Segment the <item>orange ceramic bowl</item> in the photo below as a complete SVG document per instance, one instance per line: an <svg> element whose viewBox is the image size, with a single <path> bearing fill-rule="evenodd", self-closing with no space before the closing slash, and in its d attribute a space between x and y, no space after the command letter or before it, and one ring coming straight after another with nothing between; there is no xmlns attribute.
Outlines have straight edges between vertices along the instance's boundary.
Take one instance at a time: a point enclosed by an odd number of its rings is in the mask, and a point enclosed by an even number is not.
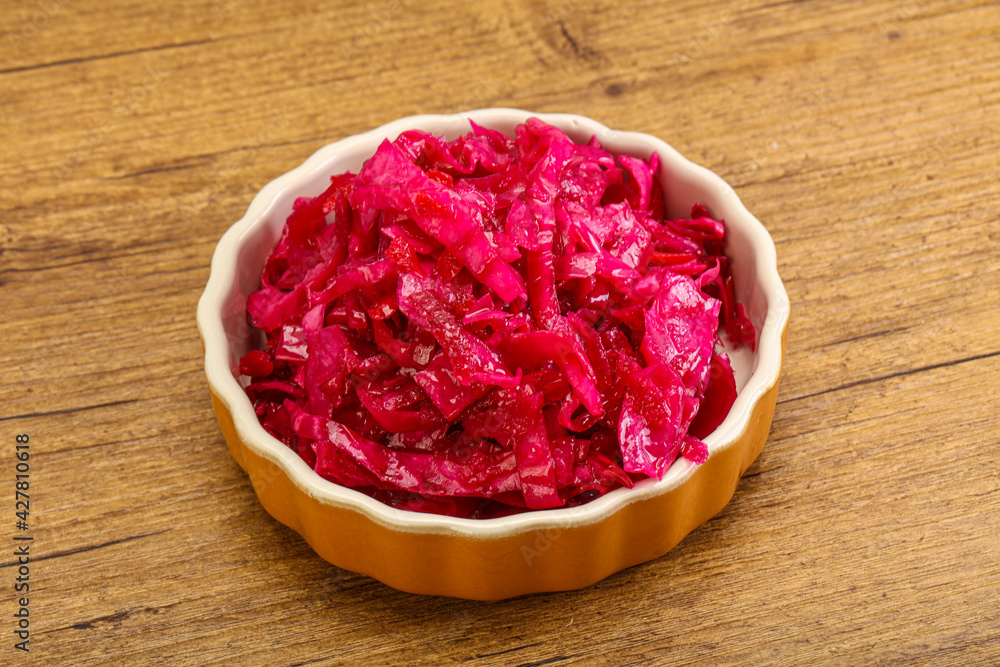
<svg viewBox="0 0 1000 667"><path fill-rule="evenodd" d="M744 208L733 189L715 174L688 161L663 141L645 134L613 131L587 118L565 114L536 114L514 109L485 109L456 115L408 117L324 147L297 168L263 187L243 218L226 232L214 253L209 281L199 304L197 318L205 350L205 367L212 400L232 456L246 470L262 505L276 519L301 534L320 556L339 567L368 575L402 591L484 600L585 587L625 568L662 556L694 529L721 510L731 498L740 478L758 455L767 437L775 405L790 304L777 272L774 244L762 225ZM620 488L580 507L538 511L488 520L461 519L399 510L321 478L297 454L263 430L244 391L237 361L258 342L258 333L248 325L245 310L248 295L258 288L264 261L276 243L295 198L321 193L332 174L358 169L382 141L414 128L453 138L470 130L469 120L506 132L533 115L564 130L575 141L586 142L594 135L608 151L646 158L658 152L669 216L682 218L698 202L727 223L727 243L738 300L743 303L759 335L755 352L745 347L731 351L739 395L725 421L706 440L709 459L699 467L679 457L661 480L644 480L631 489Z"/></svg>

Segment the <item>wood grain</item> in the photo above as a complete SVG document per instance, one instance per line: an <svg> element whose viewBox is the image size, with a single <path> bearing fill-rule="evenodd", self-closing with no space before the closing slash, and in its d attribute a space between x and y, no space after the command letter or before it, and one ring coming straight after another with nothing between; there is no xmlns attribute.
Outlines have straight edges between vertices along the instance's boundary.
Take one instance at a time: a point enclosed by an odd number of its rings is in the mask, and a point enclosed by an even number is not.
<svg viewBox="0 0 1000 667"><path fill-rule="evenodd" d="M1000 480L996 462L1000 444L1000 229L997 157L1000 146L1000 11L994 2L913 0L774 2L759 0L612 3L601 0L512 0L493 6L414 0L326 3L187 0L165 6L129 0L0 0L0 147L0 341L0 476L10 498L0 561L0 663L10 664L509 665L867 664L990 665L1000 664ZM401 116L488 106L581 113L617 128L652 132L729 180L773 236L794 313L772 437L726 509L662 559L622 572L586 590L486 604L407 595L324 563L298 536L266 515L221 438L205 389L194 312L215 244L260 187L327 143ZM14 650L15 592L14 437L31 437L31 652Z"/></svg>

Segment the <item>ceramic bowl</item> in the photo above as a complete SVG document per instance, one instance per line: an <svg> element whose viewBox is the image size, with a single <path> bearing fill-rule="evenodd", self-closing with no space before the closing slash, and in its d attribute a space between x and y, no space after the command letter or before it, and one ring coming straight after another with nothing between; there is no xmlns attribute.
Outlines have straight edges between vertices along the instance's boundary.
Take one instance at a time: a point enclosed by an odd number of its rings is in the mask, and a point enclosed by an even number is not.
<svg viewBox="0 0 1000 667"><path fill-rule="evenodd" d="M274 518L301 534L321 557L340 567L375 578L402 591L484 600L585 587L625 568L659 557L728 504L739 481L766 442L775 404L789 312L787 297L777 272L774 244L763 226L746 210L732 188L712 172L689 161L660 139L644 134L614 131L590 119L570 114L535 114L515 109L485 109L458 114L408 117L323 147L297 168L266 185L253 200L245 216L226 232L214 253L209 281L199 303L197 319L205 351L205 368L212 401L232 456L247 473L262 505ZM755 352L743 347L732 354L739 396L724 422L706 440L710 457L699 467L679 457L661 481L645 480L631 489L620 488L583 506L534 512L487 520L459 519L396 509L319 477L299 456L262 428L242 387L237 362L257 341L257 333L248 325L245 309L248 294L258 288L262 268L297 197L321 193L332 174L358 169L382 141L414 128L453 138L470 130L469 120L508 133L532 115L563 129L575 141L586 142L594 135L608 151L645 158L658 151L669 217L687 216L693 204L702 203L728 226L727 244L738 300L745 306L759 337Z"/></svg>

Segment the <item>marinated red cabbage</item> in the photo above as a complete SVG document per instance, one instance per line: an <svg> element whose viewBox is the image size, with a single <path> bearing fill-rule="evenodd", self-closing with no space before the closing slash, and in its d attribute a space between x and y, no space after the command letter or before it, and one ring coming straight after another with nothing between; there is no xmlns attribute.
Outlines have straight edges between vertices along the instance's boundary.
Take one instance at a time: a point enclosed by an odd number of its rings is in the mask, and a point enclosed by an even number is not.
<svg viewBox="0 0 1000 667"><path fill-rule="evenodd" d="M243 356L239 370L251 380L245 389L264 428L299 454L320 476L402 509L472 518L492 518L525 511L575 506L646 478L660 478L679 455L699 465L709 455L702 439L723 421L737 395L732 369L720 342L720 330L735 344L755 345L755 330L735 296L725 246L725 224L697 205L689 218L667 220L656 153L647 160L606 152L596 140L577 145L561 130L532 117L509 135L471 123L471 132L452 141L414 130L382 143L357 174L336 174L322 195L297 200L247 306L250 322L265 334L266 345Z"/></svg>

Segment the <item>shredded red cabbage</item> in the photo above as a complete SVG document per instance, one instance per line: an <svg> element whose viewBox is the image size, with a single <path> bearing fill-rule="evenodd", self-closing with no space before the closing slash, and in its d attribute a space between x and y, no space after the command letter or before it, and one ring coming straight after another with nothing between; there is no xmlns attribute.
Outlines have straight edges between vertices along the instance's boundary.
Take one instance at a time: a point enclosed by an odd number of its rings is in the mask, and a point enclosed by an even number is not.
<svg viewBox="0 0 1000 667"><path fill-rule="evenodd" d="M666 219L656 153L648 160L605 152L597 141L576 145L559 129L534 118L517 127L514 137L472 123L472 132L451 142L416 130L382 143L357 174L338 174L318 197L298 199L247 307L251 323L266 334L266 347L244 355L239 370L252 379L246 390L265 429L292 448L322 477L403 509L473 518L490 518L525 511L578 505L647 477L660 478L679 455L699 465L709 454L702 440L724 420L737 395L733 372L719 340L721 328L735 344L755 345L755 329L735 299L725 244L725 224L697 205L688 219Z"/></svg>

